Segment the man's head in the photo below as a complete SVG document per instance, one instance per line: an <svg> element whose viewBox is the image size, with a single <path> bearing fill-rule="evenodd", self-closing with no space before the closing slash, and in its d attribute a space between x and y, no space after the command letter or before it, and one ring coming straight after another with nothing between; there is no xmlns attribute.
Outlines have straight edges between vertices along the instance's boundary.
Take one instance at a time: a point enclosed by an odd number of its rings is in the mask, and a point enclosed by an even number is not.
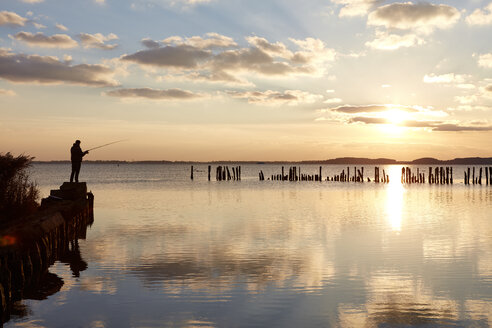
<svg viewBox="0 0 492 328"><path fill-rule="evenodd" d="M75 143L75 144L80 145L81 141L80 140L76 140Z"/></svg>

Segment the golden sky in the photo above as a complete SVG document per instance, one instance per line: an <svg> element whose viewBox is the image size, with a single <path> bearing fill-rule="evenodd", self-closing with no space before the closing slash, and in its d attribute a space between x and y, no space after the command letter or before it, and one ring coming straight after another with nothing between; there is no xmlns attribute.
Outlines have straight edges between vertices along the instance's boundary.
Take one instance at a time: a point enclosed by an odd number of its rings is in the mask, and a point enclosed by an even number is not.
<svg viewBox="0 0 492 328"><path fill-rule="evenodd" d="M409 160L421 157L451 158L473 156L490 157L492 93L492 43L487 42L492 34L492 1L403 2L367 0L272 1L266 2L230 0L145 0L62 2L47 0L7 0L0 12L0 152L25 153L42 160L69 159L69 148L75 139L81 139L83 150L120 139L129 140L90 153L86 158L94 160L298 160L323 159L347 156Z"/></svg>

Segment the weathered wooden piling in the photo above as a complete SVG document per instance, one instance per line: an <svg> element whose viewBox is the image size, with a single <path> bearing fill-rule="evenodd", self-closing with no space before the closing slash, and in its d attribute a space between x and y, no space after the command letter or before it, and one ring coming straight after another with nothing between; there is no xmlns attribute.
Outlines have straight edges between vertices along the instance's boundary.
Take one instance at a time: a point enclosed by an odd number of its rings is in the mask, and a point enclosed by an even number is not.
<svg viewBox="0 0 492 328"><path fill-rule="evenodd" d="M481 186L482 182L482 167L480 167L479 174L478 182Z"/></svg>
<svg viewBox="0 0 492 328"><path fill-rule="evenodd" d="M211 165L208 165L208 181L212 180L211 179Z"/></svg>
<svg viewBox="0 0 492 328"><path fill-rule="evenodd" d="M193 164L191 167L191 180L193 180Z"/></svg>
<svg viewBox="0 0 492 328"><path fill-rule="evenodd" d="M485 167L486 184L487 185L489 185L489 174L488 169L489 168Z"/></svg>

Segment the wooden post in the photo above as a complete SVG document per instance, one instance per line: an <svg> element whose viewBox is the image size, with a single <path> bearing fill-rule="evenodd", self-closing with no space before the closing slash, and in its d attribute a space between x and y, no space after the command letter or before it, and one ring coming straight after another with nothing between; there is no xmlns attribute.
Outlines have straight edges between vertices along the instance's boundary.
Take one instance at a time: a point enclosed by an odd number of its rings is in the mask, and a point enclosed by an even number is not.
<svg viewBox="0 0 492 328"><path fill-rule="evenodd" d="M472 183L475 184L475 167L473 167L473 178Z"/></svg>
<svg viewBox="0 0 492 328"><path fill-rule="evenodd" d="M450 183L453 184L453 167L450 167Z"/></svg>
<svg viewBox="0 0 492 328"><path fill-rule="evenodd" d="M449 167L446 167L446 184L449 184Z"/></svg>
<svg viewBox="0 0 492 328"><path fill-rule="evenodd" d="M208 165L208 181L212 180L211 179L211 165Z"/></svg>
<svg viewBox="0 0 492 328"><path fill-rule="evenodd" d="M486 182L486 185L490 184L489 183L489 174L488 169L489 168L485 167Z"/></svg>
<svg viewBox="0 0 492 328"><path fill-rule="evenodd" d="M193 180L193 164L191 167L191 180Z"/></svg>
<svg viewBox="0 0 492 328"><path fill-rule="evenodd" d="M482 182L482 167L480 167L479 174L479 178L478 182L481 186Z"/></svg>
<svg viewBox="0 0 492 328"><path fill-rule="evenodd" d="M468 172L464 171L464 184L467 185L468 184L467 181L467 173Z"/></svg>
<svg viewBox="0 0 492 328"><path fill-rule="evenodd" d="M322 179L322 166L320 166L319 169L319 180L321 183Z"/></svg>
<svg viewBox="0 0 492 328"><path fill-rule="evenodd" d="M467 171L467 183L469 186L470 182L470 169L468 166Z"/></svg>

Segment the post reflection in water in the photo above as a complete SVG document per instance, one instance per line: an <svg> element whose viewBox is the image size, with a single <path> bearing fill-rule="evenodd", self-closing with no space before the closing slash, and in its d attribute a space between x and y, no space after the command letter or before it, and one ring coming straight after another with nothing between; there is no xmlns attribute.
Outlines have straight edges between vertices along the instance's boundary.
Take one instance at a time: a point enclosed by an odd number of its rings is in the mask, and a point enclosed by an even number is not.
<svg viewBox="0 0 492 328"><path fill-rule="evenodd" d="M154 166L145 173L131 171L133 182L115 183L117 168L87 165L87 171L96 177L91 188L97 196L96 220L87 237L79 246L80 254L73 254L71 267L58 263L52 270L66 282L59 292L41 303L30 303L31 312L17 326L36 320L44 327L70 326L75 322L81 327L182 327L199 326L222 327L238 326L269 327L432 327L440 326L479 327L492 326L492 257L491 230L492 194L486 188L400 185L400 166L384 168L390 176L389 185L370 183L287 183L246 179L257 174L258 166L253 166L248 176L248 167L243 167L243 181L237 183L175 180L165 175L167 171L189 173L189 166L162 166L163 181L152 180L161 166ZM278 171L278 167L261 165L265 173ZM196 167L206 173L207 167ZM333 167L335 173L343 168ZM302 172L309 173L307 165Z"/></svg>

